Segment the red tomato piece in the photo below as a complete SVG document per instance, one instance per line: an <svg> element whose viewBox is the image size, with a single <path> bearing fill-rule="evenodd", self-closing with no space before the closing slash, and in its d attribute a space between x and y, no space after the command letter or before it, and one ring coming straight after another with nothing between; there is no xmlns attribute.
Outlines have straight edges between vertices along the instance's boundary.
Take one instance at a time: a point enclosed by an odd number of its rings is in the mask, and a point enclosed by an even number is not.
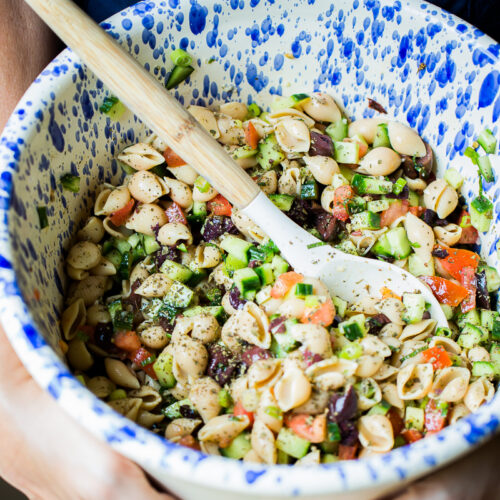
<svg viewBox="0 0 500 500"><path fill-rule="evenodd" d="M250 421L250 425L252 425L254 421L254 413L246 410L242 402L238 401L234 407L233 414L236 416L241 416L246 415Z"/></svg>
<svg viewBox="0 0 500 500"><path fill-rule="evenodd" d="M134 363L140 367L152 378L156 380L157 376L153 368L154 360L155 362L154 356L146 349L141 347L135 351L130 353L128 357Z"/></svg>
<svg viewBox="0 0 500 500"><path fill-rule="evenodd" d="M177 443L183 446L188 447L192 449L200 451L200 446L198 441L191 435L187 435L187 436L182 437Z"/></svg>
<svg viewBox="0 0 500 500"><path fill-rule="evenodd" d="M333 303L329 297L328 299L319 306L319 308L312 308L306 307L300 319L301 323L307 323L318 324L326 327L332 324L335 316L335 307Z"/></svg>
<svg viewBox="0 0 500 500"><path fill-rule="evenodd" d="M419 278L427 284L431 289L434 295L440 303L449 305L456 308L469 294L468 290L464 287L450 280L436 276L419 276Z"/></svg>
<svg viewBox="0 0 500 500"><path fill-rule="evenodd" d="M339 460L351 460L356 458L356 455L358 447L357 445L352 446L344 445L340 444L338 450Z"/></svg>
<svg viewBox="0 0 500 500"><path fill-rule="evenodd" d="M404 421L396 407L391 407L387 413L387 417L391 423L393 429L393 433L395 437L396 436L399 435L404 428Z"/></svg>
<svg viewBox="0 0 500 500"><path fill-rule="evenodd" d="M412 206L413 207L409 207L409 212L418 217L420 217L425 211L425 207L417 206L416 207Z"/></svg>
<svg viewBox="0 0 500 500"><path fill-rule="evenodd" d="M133 331L120 331L115 334L114 339L114 344L119 348L125 351L130 352L134 352L141 348L141 343L138 335Z"/></svg>
<svg viewBox="0 0 500 500"><path fill-rule="evenodd" d="M401 217L407 214L409 210L409 204L408 200L398 200L393 202L388 209L381 212L381 216L380 223L381 227L387 227L400 217Z"/></svg>
<svg viewBox="0 0 500 500"><path fill-rule="evenodd" d="M259 140L259 135L252 122L248 122L248 124L246 128L245 129L245 140L248 145L251 149L257 149L258 144Z"/></svg>
<svg viewBox="0 0 500 500"><path fill-rule="evenodd" d="M300 437L309 441L312 443L320 443L326 439L326 416L324 415L313 416L308 414L296 414L287 419L286 425Z"/></svg>
<svg viewBox="0 0 500 500"><path fill-rule="evenodd" d="M120 226L124 224L127 220L131 213L134 207L135 201L134 199L131 199L124 207L117 211L113 213L110 217L111 222L116 226Z"/></svg>
<svg viewBox="0 0 500 500"><path fill-rule="evenodd" d="M477 243L479 236L477 229L472 226L471 221L470 215L467 211L463 210L458 221L458 225L462 228L462 232L458 244L473 244Z"/></svg>
<svg viewBox="0 0 500 500"><path fill-rule="evenodd" d="M468 292L468 296L462 301L461 305L461 309L463 313L465 313L475 308L476 306L476 295L477 281L475 273L475 268L469 267L471 266L466 266L459 271L460 278L459 279L460 283L466 288Z"/></svg>
<svg viewBox="0 0 500 500"><path fill-rule="evenodd" d="M458 249L448 247L438 246L448 252L448 256L442 259L439 259L440 263L444 270L450 274L454 278L461 282L461 276L460 272L464 267L471 267L474 271L477 269L480 259L477 253L468 250Z"/></svg>
<svg viewBox="0 0 500 500"><path fill-rule="evenodd" d="M270 293L271 297L276 298L283 298L286 294L294 285L303 281L304 277L302 274L291 271L289 271L278 276L272 288Z"/></svg>
<svg viewBox="0 0 500 500"><path fill-rule="evenodd" d="M214 215L218 215L231 216L232 212L232 206L226 198L220 194L219 194L212 199L212 200L207 203L207 207L210 212Z"/></svg>
<svg viewBox="0 0 500 500"><path fill-rule="evenodd" d="M164 157L166 162L169 167L176 167L181 166L186 164L186 162L179 156L169 147L167 147L167 148L163 154Z"/></svg>
<svg viewBox="0 0 500 500"><path fill-rule="evenodd" d="M172 202L165 211L169 222L178 222L187 225L187 219L182 209L176 202Z"/></svg>
<svg viewBox="0 0 500 500"><path fill-rule="evenodd" d="M425 427L428 432L436 432L441 430L445 427L446 423L446 414L440 409L436 407L435 400L430 399L427 404L425 410Z"/></svg>
<svg viewBox="0 0 500 500"><path fill-rule="evenodd" d="M355 196L353 188L349 185L342 185L337 188L334 193L334 197L332 214L335 218L339 220L346 221L349 217L349 213L347 209L347 202Z"/></svg>
<svg viewBox="0 0 500 500"><path fill-rule="evenodd" d="M414 443L415 442L423 438L423 434L419 431L415 429L406 429L401 432L401 434L408 444Z"/></svg>
<svg viewBox="0 0 500 500"><path fill-rule="evenodd" d="M424 350L421 354L423 360L427 363L431 362L435 370L442 369L448 367L452 365L452 361L450 357L443 347L439 346L437 346Z"/></svg>

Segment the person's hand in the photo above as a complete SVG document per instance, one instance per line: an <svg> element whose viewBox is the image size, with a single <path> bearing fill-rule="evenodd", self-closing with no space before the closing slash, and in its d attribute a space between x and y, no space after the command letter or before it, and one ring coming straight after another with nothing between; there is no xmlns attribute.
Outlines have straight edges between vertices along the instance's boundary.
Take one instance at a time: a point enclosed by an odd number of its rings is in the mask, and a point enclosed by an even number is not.
<svg viewBox="0 0 500 500"><path fill-rule="evenodd" d="M173 500L170 496L158 493L149 483L140 468L91 435L61 410L55 401L36 384L17 358L4 333L0 327L0 476L31 498L47 500L66 500L71 499L94 500Z"/></svg>

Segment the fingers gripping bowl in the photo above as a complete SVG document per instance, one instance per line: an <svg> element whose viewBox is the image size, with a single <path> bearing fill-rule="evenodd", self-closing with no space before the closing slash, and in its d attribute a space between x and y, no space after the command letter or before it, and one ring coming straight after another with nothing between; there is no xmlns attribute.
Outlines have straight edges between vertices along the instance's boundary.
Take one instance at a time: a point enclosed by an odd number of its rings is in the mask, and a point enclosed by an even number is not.
<svg viewBox="0 0 500 500"><path fill-rule="evenodd" d="M127 113L116 123L98 111L106 91L67 54L58 59L33 86L8 125L2 144L4 190L10 190L7 225L3 225L2 270L3 284L2 319L19 354L35 378L91 430L189 498L201 491L215 492L223 482L228 499L237 491L249 495L264 493L269 497L297 493L319 498L338 491L354 495L355 490L370 488L370 494L452 459L496 429L497 398L438 435L386 455L362 461L325 465L312 470L269 468L256 464L243 464L215 457L203 458L196 452L167 443L110 412L71 377L49 346L58 349L59 330L56 324L62 309L65 249L92 209L97 186L108 180L118 186L122 173L114 158L124 147L146 138L146 131ZM316 88L332 93L352 117L372 116L365 103L369 96L382 103L399 122L407 121L433 146L438 162L438 177L442 177L449 161L466 179L462 192L469 201L476 195L476 173L460 153L486 125L495 132L496 64L495 47L489 39L437 9L415 5L369 5L326 10L313 5L298 25L325 25L319 31L298 29L284 5L250 8L193 4L181 8L145 2L114 18L108 27L161 79L169 70L168 54L173 47L184 46L199 57L200 69L177 91L185 103L208 105L237 97L245 102L250 94L259 102L270 102L270 93L288 94ZM496 226L482 240L482 257L496 267ZM81 190L77 196L61 190L58 178L69 172L81 176ZM40 232L36 207L47 207L49 226ZM238 54L238 49L251 45L256 54ZM495 184L485 184L487 193L495 194ZM450 92L453 96L446 106L443 100ZM355 18L358 29L348 31ZM416 24L428 27L417 32ZM182 34L175 29L183 23Z"/></svg>

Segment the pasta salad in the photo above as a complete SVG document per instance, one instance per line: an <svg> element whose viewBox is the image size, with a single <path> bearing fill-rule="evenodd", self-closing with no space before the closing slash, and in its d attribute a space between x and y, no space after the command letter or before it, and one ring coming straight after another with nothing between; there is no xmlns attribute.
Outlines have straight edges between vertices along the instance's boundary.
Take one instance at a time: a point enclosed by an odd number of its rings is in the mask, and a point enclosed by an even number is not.
<svg viewBox="0 0 500 500"><path fill-rule="evenodd" d="M432 149L413 129L387 118L378 104L370 104L382 112L376 117L347 122L332 96L318 93L277 97L267 113L254 104L225 103L216 111L200 106L189 106L190 113L246 169L278 208L325 243L350 253L385 260L408 270L428 284L449 318L449 328L437 328L421 295L407 293L401 297L385 287L377 297L367 296L352 304L331 293L321 281L296 273L283 258L271 238L239 211L156 136L125 148L117 157L126 174L121 185L101 185L92 212L65 258L70 283L61 320L62 346L70 365L84 385L118 412L170 440L215 455L269 464L316 464L386 452L436 433L492 399L500 372L500 319L493 306L500 283L498 272L481 261L476 246L479 231L487 231L492 218L490 201L481 193L468 207L459 193L463 178L451 167L442 180L434 177ZM496 142L487 130L466 153L478 165L480 178L493 175L488 155L495 152ZM65 177L66 188L71 190L77 180ZM104 110L111 112L116 100Z"/></svg>

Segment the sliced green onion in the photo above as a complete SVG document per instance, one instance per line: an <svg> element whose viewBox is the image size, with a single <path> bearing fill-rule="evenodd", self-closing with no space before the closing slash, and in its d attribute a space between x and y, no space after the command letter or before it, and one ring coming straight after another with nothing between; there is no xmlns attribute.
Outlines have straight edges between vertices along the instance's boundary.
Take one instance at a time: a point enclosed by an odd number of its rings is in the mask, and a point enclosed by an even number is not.
<svg viewBox="0 0 500 500"><path fill-rule="evenodd" d="M200 176L195 180L194 186L202 193L204 193L208 192L211 186L207 180Z"/></svg>
<svg viewBox="0 0 500 500"><path fill-rule="evenodd" d="M275 406L269 406L264 409L264 411L265 413L273 418L278 419L282 419L282 410L279 408Z"/></svg>
<svg viewBox="0 0 500 500"><path fill-rule="evenodd" d="M490 158L487 156L480 156L478 160L478 166L481 173L481 174L488 183L493 182L495 180L491 163Z"/></svg>
<svg viewBox="0 0 500 500"><path fill-rule="evenodd" d="M188 252L186 245L183 243L182 243L178 245L177 246L176 248L180 251L186 253Z"/></svg>
<svg viewBox="0 0 500 500"><path fill-rule="evenodd" d="M184 50L180 48L179 48L175 50L170 54L170 57L174 65L184 67L190 66L192 62L192 57Z"/></svg>
<svg viewBox="0 0 500 500"><path fill-rule="evenodd" d="M228 408L232 405L233 401L231 396L228 390L226 389L221 389L219 392L218 397L218 401L221 407L224 408Z"/></svg>
<svg viewBox="0 0 500 500"><path fill-rule="evenodd" d="M61 184L63 187L63 189L65 189L75 193L79 192L80 186L80 177L70 174L64 174L60 179Z"/></svg>
<svg viewBox="0 0 500 500"><path fill-rule="evenodd" d="M155 362L156 358L157 357L153 354L150 356L149 356L145 359L141 361L141 366L144 367Z"/></svg>
<svg viewBox="0 0 500 500"><path fill-rule="evenodd" d="M446 337L451 338L453 334L451 329L446 327L438 327L436 331L436 336L442 336Z"/></svg>
<svg viewBox="0 0 500 500"><path fill-rule="evenodd" d="M108 114L114 105L119 102L118 98L114 96L106 96L104 100L99 109L102 113Z"/></svg>
<svg viewBox="0 0 500 500"><path fill-rule="evenodd" d="M398 194L400 194L403 190L407 182L404 178L402 178L402 177L398 179L393 186L393 193L397 195Z"/></svg>
<svg viewBox="0 0 500 500"><path fill-rule="evenodd" d="M465 156L471 159L474 164L476 165L478 164L479 154L471 147L467 147L464 152L464 156Z"/></svg>
<svg viewBox="0 0 500 500"><path fill-rule="evenodd" d="M331 442L339 442L341 439L341 434L340 429L338 424L334 422L328 422L327 425L327 431L328 435L327 440Z"/></svg>
<svg viewBox="0 0 500 500"><path fill-rule="evenodd" d="M48 227L47 207L45 206L38 206L37 209L40 227L40 229L44 229L44 228Z"/></svg>
<svg viewBox="0 0 500 500"><path fill-rule="evenodd" d="M339 358L351 360L358 359L363 353L363 349L361 345L355 342L349 342L343 346L339 354Z"/></svg>
<svg viewBox="0 0 500 500"><path fill-rule="evenodd" d="M179 66L175 66L170 74L169 78L166 84L166 89L170 90L175 87L186 79L195 69L191 66L185 66L187 67Z"/></svg>
<svg viewBox="0 0 500 500"><path fill-rule="evenodd" d="M482 131L477 139L477 141L481 146L487 154L491 154L495 153L497 142L496 138L492 134L491 130L486 129Z"/></svg>
<svg viewBox="0 0 500 500"><path fill-rule="evenodd" d="M261 112L261 110L259 106L255 103L252 103L247 106L247 119L248 119L260 116Z"/></svg>

